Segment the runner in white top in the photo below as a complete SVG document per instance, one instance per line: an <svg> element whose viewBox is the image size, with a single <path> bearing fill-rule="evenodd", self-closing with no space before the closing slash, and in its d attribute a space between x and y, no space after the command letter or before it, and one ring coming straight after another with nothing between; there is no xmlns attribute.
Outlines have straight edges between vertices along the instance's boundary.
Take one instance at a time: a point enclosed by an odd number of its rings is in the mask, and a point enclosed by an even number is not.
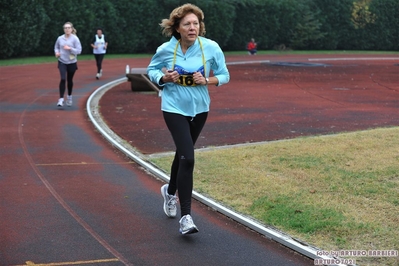
<svg viewBox="0 0 399 266"><path fill-rule="evenodd" d="M93 53L95 57L96 61L97 70L96 79L99 79L102 75L102 62L107 49L108 43L105 38L105 36L101 28L97 28L97 34L95 35L92 43L91 46L93 49Z"/></svg>

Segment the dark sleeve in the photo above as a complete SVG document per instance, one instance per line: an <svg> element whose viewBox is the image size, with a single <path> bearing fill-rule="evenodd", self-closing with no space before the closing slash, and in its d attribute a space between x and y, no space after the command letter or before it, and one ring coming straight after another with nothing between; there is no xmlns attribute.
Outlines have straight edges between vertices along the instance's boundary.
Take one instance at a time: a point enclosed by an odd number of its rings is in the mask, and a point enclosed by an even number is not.
<svg viewBox="0 0 399 266"><path fill-rule="evenodd" d="M95 44L96 40L96 39L95 35L92 42L92 44Z"/></svg>

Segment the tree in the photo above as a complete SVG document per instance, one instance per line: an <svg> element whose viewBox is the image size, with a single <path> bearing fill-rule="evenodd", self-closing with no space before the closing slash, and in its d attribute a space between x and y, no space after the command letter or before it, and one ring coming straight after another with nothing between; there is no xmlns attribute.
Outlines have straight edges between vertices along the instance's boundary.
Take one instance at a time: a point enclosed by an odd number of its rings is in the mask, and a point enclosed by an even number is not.
<svg viewBox="0 0 399 266"><path fill-rule="evenodd" d="M45 31L45 26L49 19L43 7L45 0L31 0L33 1L15 0L11 1L5 0L0 0L0 7L1 12L0 19L0 25L2 40L0 43L0 58L8 58L14 56L26 56L35 51L40 44L40 40Z"/></svg>
<svg viewBox="0 0 399 266"><path fill-rule="evenodd" d="M217 41L224 51L244 50L248 41L252 38L256 39L259 49L271 49L277 46L292 47L296 49L356 49L399 50L399 0L393 0L230 0L226 1L214 0L193 0L190 2L200 7L205 12L206 37ZM42 55L52 55L56 38L64 33L62 27L66 21L72 22L82 43L83 54L92 52L91 45L97 27L102 27L109 43L108 53L153 53L157 47L169 39L162 36L159 24L163 18L167 18L172 10L178 6L187 2L186 0L67 0L0 0L0 28L2 39L0 43L0 58Z"/></svg>
<svg viewBox="0 0 399 266"><path fill-rule="evenodd" d="M298 22L293 32L292 39L292 47L295 49L310 49L315 46L315 45L319 40L323 39L326 34L320 31L321 24L317 18L317 14L314 13L307 9L303 11L302 20Z"/></svg>
<svg viewBox="0 0 399 266"><path fill-rule="evenodd" d="M351 20L352 0L336 0L332 1L328 0L313 0L314 4L319 8L320 12L319 20L321 24L320 27L320 31L325 34L325 37L317 41L316 46L320 49L326 49L330 50L339 49L347 49L348 44L352 37L354 28Z"/></svg>
<svg viewBox="0 0 399 266"><path fill-rule="evenodd" d="M386 50L394 50L399 51L399 1L395 0L374 0L370 3L369 10L372 15L373 15L374 19L373 23L369 23L365 26L365 30L367 33L367 39L370 44L369 49Z"/></svg>
<svg viewBox="0 0 399 266"><path fill-rule="evenodd" d="M371 13L369 10L369 5L371 1L372 0L359 0L354 2L353 1L352 15L351 19L356 29L360 28L364 28L367 24L372 23L374 23L376 18L375 14Z"/></svg>

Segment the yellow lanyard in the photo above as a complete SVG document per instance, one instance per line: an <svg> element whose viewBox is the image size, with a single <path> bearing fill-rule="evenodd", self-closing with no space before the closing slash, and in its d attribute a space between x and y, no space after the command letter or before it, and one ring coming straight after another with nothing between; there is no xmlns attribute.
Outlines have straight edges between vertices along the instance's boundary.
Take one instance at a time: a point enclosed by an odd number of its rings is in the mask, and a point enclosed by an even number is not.
<svg viewBox="0 0 399 266"><path fill-rule="evenodd" d="M199 37L198 39L200 46L202 54L202 58L204 69L204 75L206 78L206 65L203 49L202 43ZM173 62L172 66L172 70L174 70L174 68L176 60L176 55L179 43L180 43L180 39L179 39L176 45L174 52Z"/></svg>

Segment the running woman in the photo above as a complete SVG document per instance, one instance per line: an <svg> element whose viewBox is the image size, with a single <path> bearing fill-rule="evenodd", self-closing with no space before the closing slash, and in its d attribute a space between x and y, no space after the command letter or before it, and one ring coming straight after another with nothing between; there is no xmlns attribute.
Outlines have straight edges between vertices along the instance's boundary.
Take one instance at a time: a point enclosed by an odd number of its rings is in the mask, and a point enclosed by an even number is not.
<svg viewBox="0 0 399 266"><path fill-rule="evenodd" d="M67 98L66 102L67 106L72 106L72 101L73 79L75 72L78 68L77 67L77 55L81 53L82 49L81 44L79 39L76 35L77 31L76 30L71 22L66 22L63 26L64 34L58 37L55 44L54 49L55 55L58 60L58 67L61 79L59 86L59 93L60 97L57 104L58 107L63 107L64 103L64 96L66 88L66 82L68 91Z"/></svg>
<svg viewBox="0 0 399 266"><path fill-rule="evenodd" d="M216 42L203 37L205 33L204 14L200 8L191 4L185 4L171 11L169 19L163 19L160 25L163 30L163 34L171 39L158 47L147 69L151 81L163 87L161 102L164 120L172 136L177 150L171 168L171 174L169 184L162 185L161 192L164 200L163 209L167 216L172 218L177 216L177 202L179 198L181 217L179 221L181 234L189 234L198 232L198 227L194 224L191 214L191 204L193 185L194 153L194 146L206 122L210 105L210 97L208 91L208 85L220 86L229 82L230 77L222 50ZM209 76L212 69L214 76ZM164 74L163 68L167 69Z"/></svg>
<svg viewBox="0 0 399 266"><path fill-rule="evenodd" d="M93 53L95 57L97 69L96 79L99 79L102 75L102 62L107 49L108 43L105 38L105 36L101 28L97 28L97 34L95 35L92 43L91 46L93 49Z"/></svg>

